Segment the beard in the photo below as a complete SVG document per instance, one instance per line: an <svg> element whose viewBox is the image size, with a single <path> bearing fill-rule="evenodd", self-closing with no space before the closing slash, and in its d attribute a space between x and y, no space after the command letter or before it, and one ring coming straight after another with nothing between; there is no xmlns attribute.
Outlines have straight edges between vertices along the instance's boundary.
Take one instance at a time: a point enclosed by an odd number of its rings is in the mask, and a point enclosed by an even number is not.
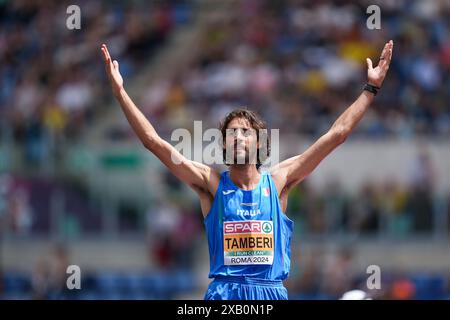
<svg viewBox="0 0 450 320"><path fill-rule="evenodd" d="M233 165L237 164L238 165L257 164L257 151L255 147L255 149L250 151L248 147L246 146L240 147L238 148L235 144L234 147L224 149L225 155L225 164L229 165Z"/></svg>

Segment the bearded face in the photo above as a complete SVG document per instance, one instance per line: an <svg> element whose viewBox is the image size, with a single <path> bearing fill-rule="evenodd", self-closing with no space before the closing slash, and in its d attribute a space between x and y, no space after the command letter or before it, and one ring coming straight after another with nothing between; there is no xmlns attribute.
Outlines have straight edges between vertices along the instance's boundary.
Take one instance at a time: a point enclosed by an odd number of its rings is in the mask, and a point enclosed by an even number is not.
<svg viewBox="0 0 450 320"><path fill-rule="evenodd" d="M225 144L226 160L228 164L236 164L240 165L247 164L257 164L257 156L258 142L256 130L252 128L248 120L241 118L236 118L231 120L226 129Z"/></svg>

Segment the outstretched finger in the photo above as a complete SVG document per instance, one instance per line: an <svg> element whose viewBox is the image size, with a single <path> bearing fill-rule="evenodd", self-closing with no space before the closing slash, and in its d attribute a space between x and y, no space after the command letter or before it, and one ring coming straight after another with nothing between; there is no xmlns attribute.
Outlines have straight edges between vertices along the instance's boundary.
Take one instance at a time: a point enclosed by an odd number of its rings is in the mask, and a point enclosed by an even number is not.
<svg viewBox="0 0 450 320"><path fill-rule="evenodd" d="M101 47L102 55L103 59L106 64L108 60L108 59L106 51L104 47L103 46Z"/></svg>
<svg viewBox="0 0 450 320"><path fill-rule="evenodd" d="M379 62L378 65L381 66L384 64L386 57L389 46L389 43L386 43L379 58Z"/></svg>
<svg viewBox="0 0 450 320"><path fill-rule="evenodd" d="M105 60L105 62L110 63L111 61L111 57L108 50L107 46L104 43L102 46L102 50L104 54Z"/></svg>
<svg viewBox="0 0 450 320"><path fill-rule="evenodd" d="M383 68L387 70L388 69L392 58L393 48L393 44L392 39L389 43L388 49L386 53L385 62L383 65Z"/></svg>
<svg viewBox="0 0 450 320"><path fill-rule="evenodd" d="M383 56L383 60L381 61L380 66L384 68L387 66L389 66L390 61L391 61L393 45L393 41L391 40L386 44L386 48Z"/></svg>
<svg viewBox="0 0 450 320"><path fill-rule="evenodd" d="M372 60L370 58L366 58L367 65L369 70L372 70L373 69Z"/></svg>

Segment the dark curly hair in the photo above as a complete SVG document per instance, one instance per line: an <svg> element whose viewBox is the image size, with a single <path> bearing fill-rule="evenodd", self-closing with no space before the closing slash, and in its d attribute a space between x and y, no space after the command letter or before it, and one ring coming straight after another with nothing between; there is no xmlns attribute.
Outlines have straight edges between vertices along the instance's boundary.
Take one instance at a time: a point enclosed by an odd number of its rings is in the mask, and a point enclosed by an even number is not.
<svg viewBox="0 0 450 320"><path fill-rule="evenodd" d="M225 141L226 137L226 130L229 124L233 119L238 118L246 119L250 124L253 129L257 131L257 140L259 143L260 135L261 130L266 130L267 134L262 138L267 138L266 145L262 144L257 150L257 159L256 168L259 169L264 162L270 155L270 141L266 123L256 112L246 109L240 108L234 110L227 114L225 118L220 122L219 129L222 134L222 145L224 145L223 141ZM226 155L225 148L223 148L223 160L226 165Z"/></svg>

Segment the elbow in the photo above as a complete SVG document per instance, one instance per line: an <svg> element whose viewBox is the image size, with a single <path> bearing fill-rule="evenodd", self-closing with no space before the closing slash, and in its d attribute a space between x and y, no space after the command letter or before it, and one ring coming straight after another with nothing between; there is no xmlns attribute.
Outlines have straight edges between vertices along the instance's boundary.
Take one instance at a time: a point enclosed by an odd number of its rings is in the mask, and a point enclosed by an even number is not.
<svg viewBox="0 0 450 320"><path fill-rule="evenodd" d="M350 130L342 126L341 126L333 128L331 135L332 134L333 139L338 145L344 143L349 135L350 134Z"/></svg>

